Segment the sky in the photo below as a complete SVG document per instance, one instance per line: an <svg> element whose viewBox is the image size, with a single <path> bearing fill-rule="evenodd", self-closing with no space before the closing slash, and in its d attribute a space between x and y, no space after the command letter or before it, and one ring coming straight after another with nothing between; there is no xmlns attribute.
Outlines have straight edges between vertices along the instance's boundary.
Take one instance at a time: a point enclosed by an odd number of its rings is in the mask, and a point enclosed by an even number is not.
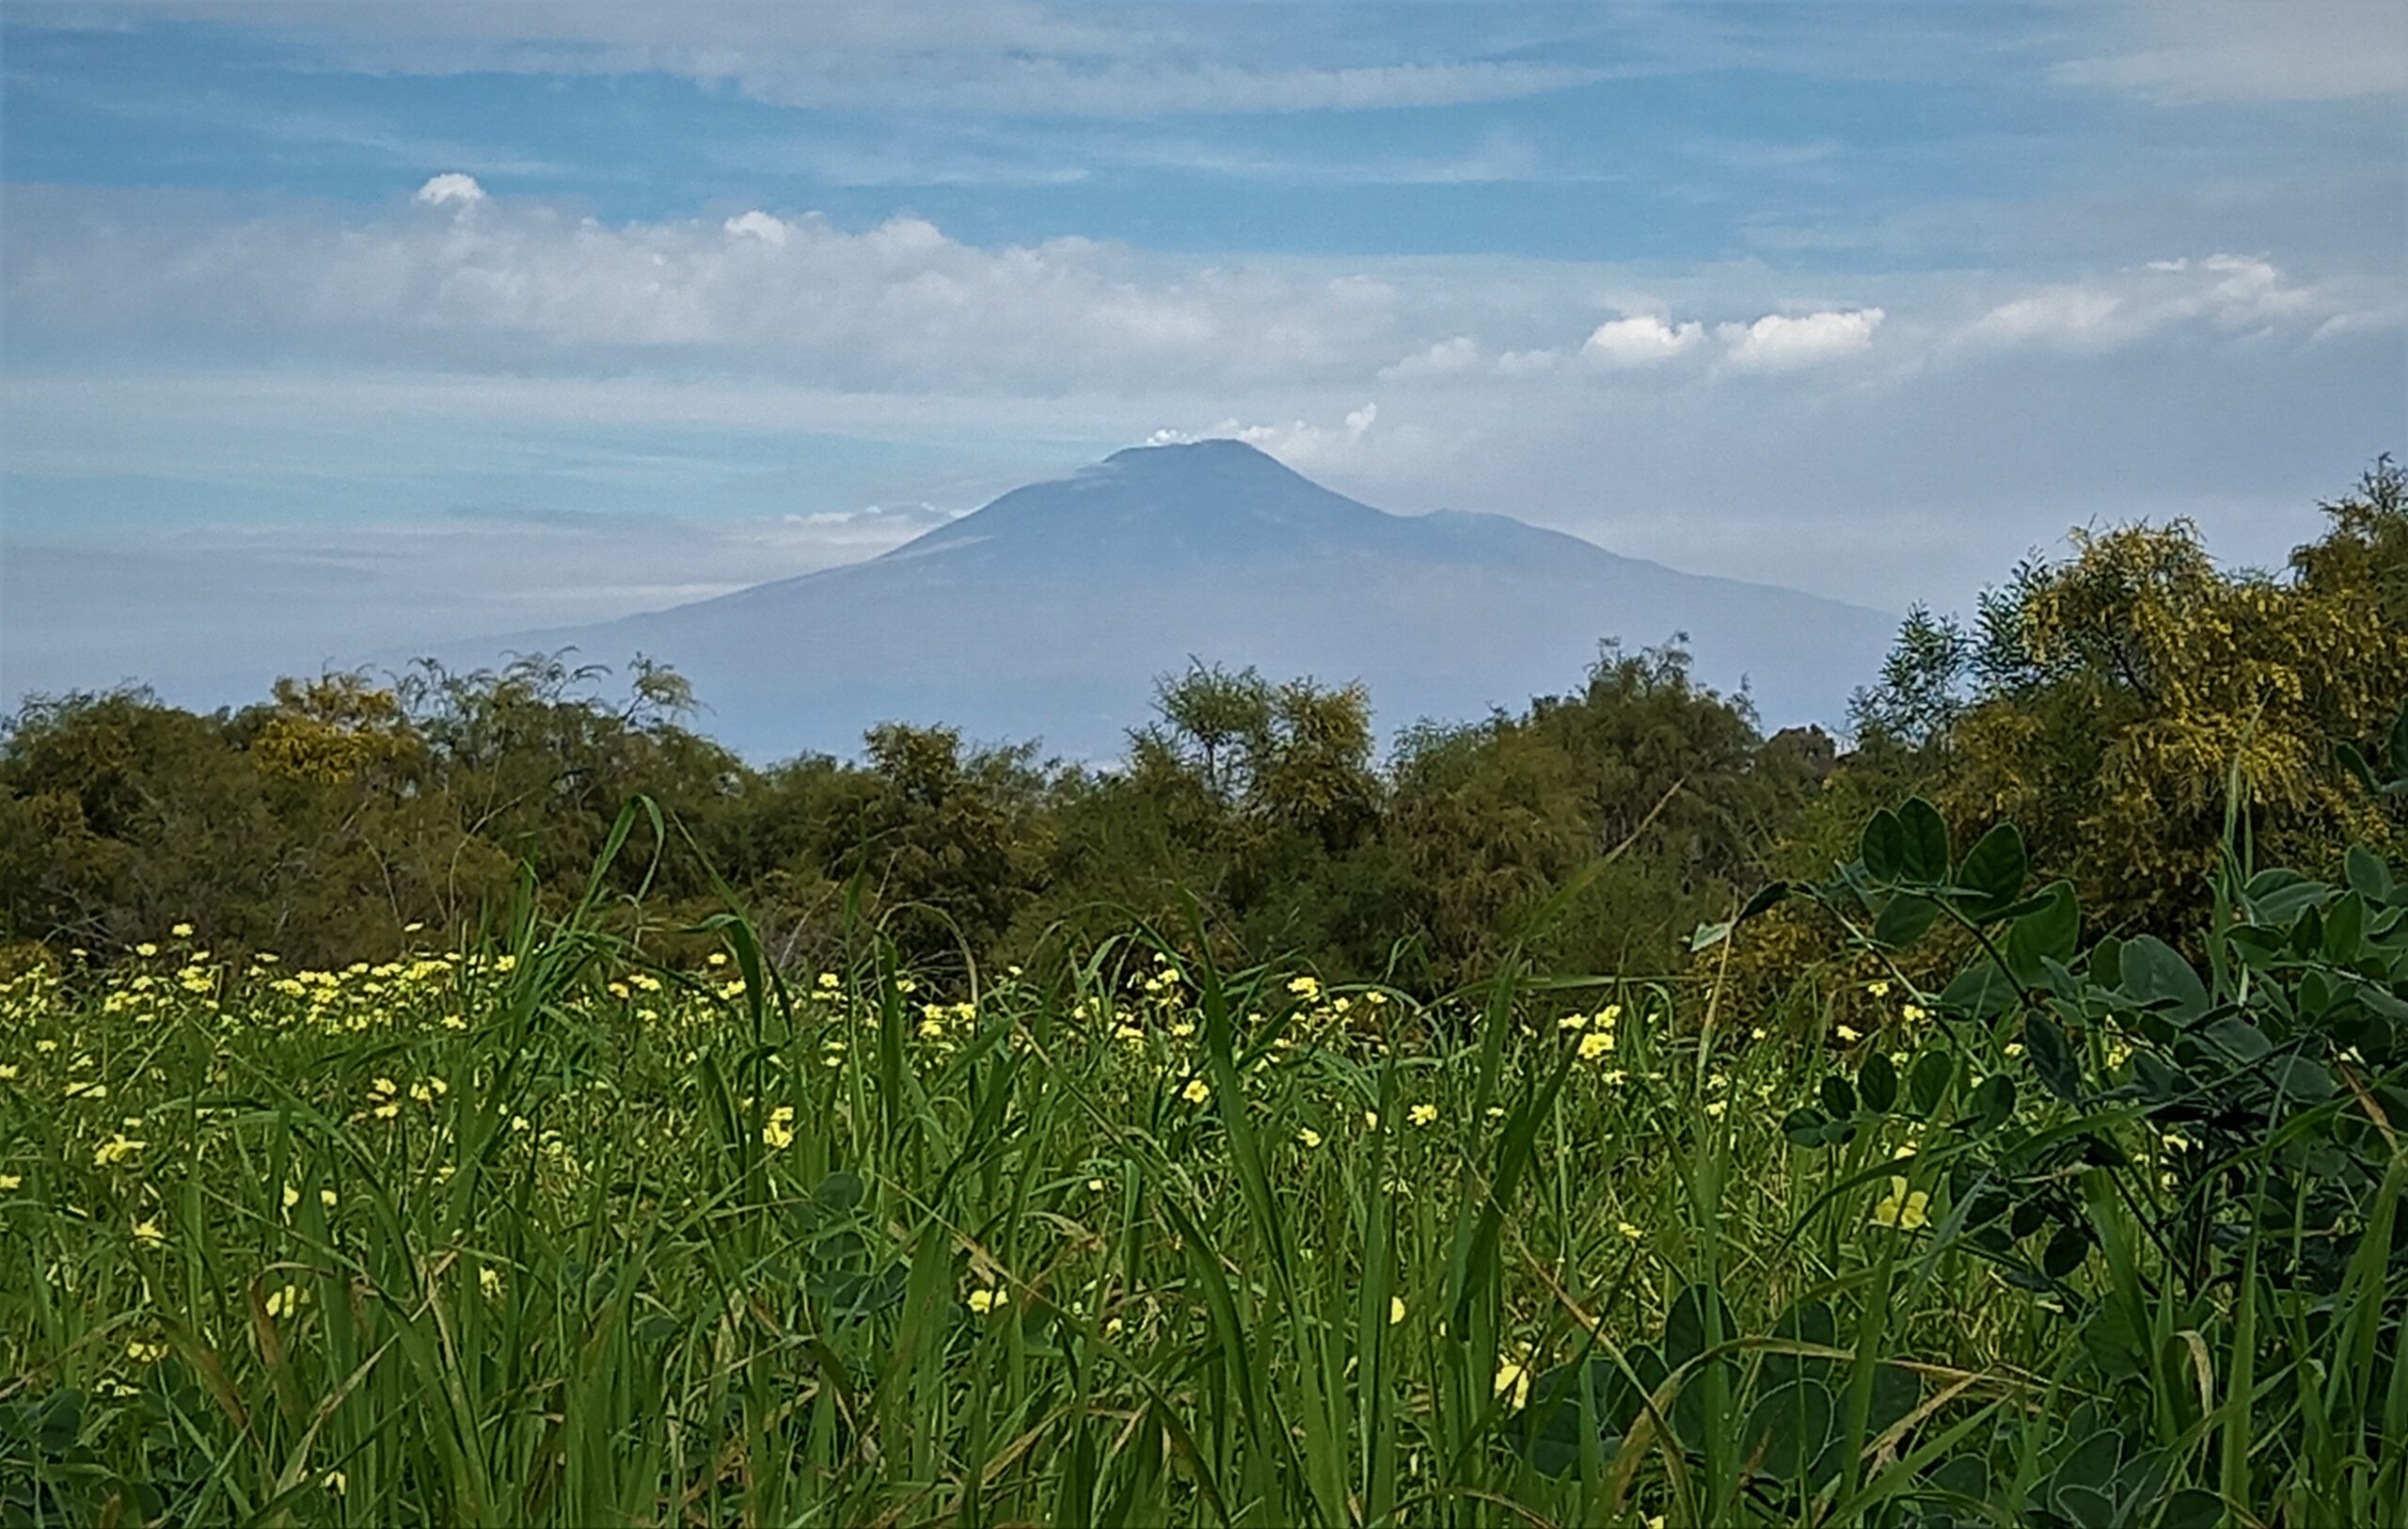
<svg viewBox="0 0 2408 1529"><path fill-rule="evenodd" d="M2190 516L2228 562L2273 566L2379 453L2408 451L2408 6L2349 3L1803 4L762 4L401 0L8 4L0 21L0 693L148 682L196 705L259 696L268 677L463 635L578 624L874 555L1003 491L1143 441L1239 434L1330 486L1391 510L1496 510L1687 569L1778 583L1886 609L1955 608L2076 526Z"/></svg>

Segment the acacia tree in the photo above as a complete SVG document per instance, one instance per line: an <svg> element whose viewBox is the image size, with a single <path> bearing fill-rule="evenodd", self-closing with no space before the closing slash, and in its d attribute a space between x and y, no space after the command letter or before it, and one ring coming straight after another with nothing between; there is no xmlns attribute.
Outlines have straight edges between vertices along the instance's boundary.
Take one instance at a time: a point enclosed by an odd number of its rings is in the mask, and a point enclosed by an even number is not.
<svg viewBox="0 0 2408 1529"><path fill-rule="evenodd" d="M2193 927L2232 810L2268 859L2327 870L2349 841L2379 842L2397 829L2333 767L2335 743L2377 738L2408 694L2408 489L2399 470L2384 458L2348 496L2323 504L2325 534L2295 550L2282 575L2219 567L2189 521L2074 533L2069 557L2027 563L1983 600L1977 633L1955 655L1910 621L1892 667L1924 681L1948 661L1972 692L1945 726L1934 789L1950 817L1970 824L2018 821L2040 863L2075 876L2087 906L2114 924L2178 932Z"/></svg>

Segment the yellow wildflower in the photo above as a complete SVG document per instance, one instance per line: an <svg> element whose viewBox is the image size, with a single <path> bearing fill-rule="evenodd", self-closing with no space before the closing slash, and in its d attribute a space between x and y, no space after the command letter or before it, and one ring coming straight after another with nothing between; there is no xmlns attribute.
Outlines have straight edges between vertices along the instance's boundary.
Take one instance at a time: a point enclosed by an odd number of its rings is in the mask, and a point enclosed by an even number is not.
<svg viewBox="0 0 2408 1529"><path fill-rule="evenodd" d="M991 1313L1005 1302L1004 1293L990 1287L982 1287L971 1291L967 1298L967 1303L973 1312L982 1315Z"/></svg>
<svg viewBox="0 0 2408 1529"><path fill-rule="evenodd" d="M1893 1175L1890 1180L1890 1193L1874 1207L1871 1218L1875 1224L1905 1230L1916 1230L1927 1224L1929 1194L1921 1190L1909 1190L1908 1178Z"/></svg>
<svg viewBox="0 0 2408 1529"><path fill-rule="evenodd" d="M164 1244L166 1236L159 1219L155 1217L135 1224L132 1229L133 1234L137 1241L153 1246Z"/></svg>
<svg viewBox="0 0 2408 1529"><path fill-rule="evenodd" d="M120 1134L113 1134L112 1139L96 1149L94 1162L96 1167L111 1167L122 1164L148 1144L146 1140L135 1139L130 1139Z"/></svg>
<svg viewBox="0 0 2408 1529"><path fill-rule="evenodd" d="M1513 1405L1518 1409L1527 1406L1531 1384L1531 1378L1525 1364L1514 1361L1503 1361L1498 1364L1494 1382L1495 1394L1501 1398L1511 1393Z"/></svg>
<svg viewBox="0 0 2408 1529"><path fill-rule="evenodd" d="M1323 1143L1324 1139L1319 1131L1310 1127L1304 1127L1297 1132L1297 1139L1307 1149L1318 1149Z"/></svg>
<svg viewBox="0 0 2408 1529"><path fill-rule="evenodd" d="M1211 1088L1201 1077L1190 1081L1182 1091L1182 1097L1191 1104L1202 1104L1211 1098Z"/></svg>
<svg viewBox="0 0 2408 1529"><path fill-rule="evenodd" d="M1389 1303L1389 1324L1393 1326L1401 1324L1407 1314L1406 1302L1400 1297L1392 1295Z"/></svg>
<svg viewBox="0 0 2408 1529"><path fill-rule="evenodd" d="M1577 1048L1579 1059L1583 1060L1594 1060L1612 1052L1616 1045L1616 1038L1610 1030L1597 1028L1583 1035Z"/></svg>
<svg viewBox="0 0 2408 1529"><path fill-rule="evenodd" d="M1434 1104L1424 1102L1412 1106L1408 1112L1409 1123L1417 1127L1429 1125L1434 1123L1439 1114L1438 1107Z"/></svg>
<svg viewBox="0 0 2408 1529"><path fill-rule="evenodd" d="M187 922L179 922L171 927L170 932L173 937L180 938L189 938L194 932L194 926Z"/></svg>

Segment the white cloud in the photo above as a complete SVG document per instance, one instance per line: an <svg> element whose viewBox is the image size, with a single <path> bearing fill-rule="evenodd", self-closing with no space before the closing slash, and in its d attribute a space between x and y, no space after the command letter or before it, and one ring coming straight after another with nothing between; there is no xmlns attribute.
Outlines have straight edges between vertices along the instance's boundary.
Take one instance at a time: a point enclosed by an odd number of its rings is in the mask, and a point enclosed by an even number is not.
<svg viewBox="0 0 2408 1529"><path fill-rule="evenodd" d="M1847 311L1824 311L1798 316L1767 314L1749 324L1727 323L1717 326L1715 333L1724 345L1726 361L1735 369L1751 372L1777 372L1811 366L1861 353L1871 346L1874 334L1887 317L1884 309L1873 307Z"/></svg>
<svg viewBox="0 0 2408 1529"><path fill-rule="evenodd" d="M418 204L436 206L450 205L471 206L485 199L485 193L474 177L464 173L449 172L434 176L421 185L412 199Z"/></svg>
<svg viewBox="0 0 2408 1529"><path fill-rule="evenodd" d="M1972 345L2002 348L2038 346L2075 351L2099 351L2127 345L2166 331L2189 327L2227 338L2280 331L2329 335L2382 327L2398 307L2376 295L2298 281L2263 257L2219 253L2200 259L2160 259L2101 277L2041 287L1992 307L1969 327L1963 340Z"/></svg>
<svg viewBox="0 0 2408 1529"><path fill-rule="evenodd" d="M2162 103L2332 101L2408 94L2408 19L2395 0L2318 0L2313 4L2267 4L2258 0L2153 0L2101 10L2100 16L2116 34L2106 50L2058 63L2052 74L2062 84L2121 91Z"/></svg>
<svg viewBox="0 0 2408 1529"><path fill-rule="evenodd" d="M1436 342L1381 370L1378 374L1382 380L1408 380L1449 376L1466 373L1478 366L1480 356L1478 344L1470 337L1459 335Z"/></svg>
<svg viewBox="0 0 2408 1529"><path fill-rule="evenodd" d="M420 205L478 215L432 220L221 208L204 199L43 190L12 200L0 306L14 340L46 337L59 354L89 356L112 339L143 353L169 345L279 361L373 356L386 363L503 367L626 364L637 354L702 357L836 386L1046 390L1118 377L1160 386L1256 379L1365 378L1401 347L1397 289L1355 273L1152 259L1125 247L1073 236L992 248L961 243L925 219L904 215L854 231L815 214L782 216L757 208L730 217L610 224L510 197L484 197L469 177L445 174L420 187ZM35 201L55 209L54 220L26 215Z"/></svg>
<svg viewBox="0 0 2408 1529"><path fill-rule="evenodd" d="M1991 309L1972 327L1974 339L1996 344L2055 343L2077 349L2104 348L2120 342L2129 332L2120 319L2121 300L2113 294L2070 284L2030 294Z"/></svg>
<svg viewBox="0 0 2408 1529"><path fill-rule="evenodd" d="M1506 377L1522 377L1541 375L1553 372L1562 361L1561 353L1548 348L1519 349L1500 353L1495 364L1498 375Z"/></svg>
<svg viewBox="0 0 2408 1529"><path fill-rule="evenodd" d="M787 242L789 231L784 221L759 210L755 210L726 219L722 226L726 233L733 239L752 238L775 247L783 247Z"/></svg>
<svg viewBox="0 0 2408 1529"><path fill-rule="evenodd" d="M1244 424L1236 418L1225 419L1208 429L1194 432L1173 427L1157 428L1145 440L1148 445L1183 444L1207 439L1236 439L1257 447L1298 471L1312 474L1359 465L1360 451L1381 412L1375 402L1368 402L1346 414L1338 425L1321 425L1300 419L1284 423Z"/></svg>
<svg viewBox="0 0 2408 1529"><path fill-rule="evenodd" d="M1655 366L1688 352L1703 340L1703 327L1695 321L1671 324L1655 315L1632 315L1600 324L1581 345L1581 358L1615 367Z"/></svg>

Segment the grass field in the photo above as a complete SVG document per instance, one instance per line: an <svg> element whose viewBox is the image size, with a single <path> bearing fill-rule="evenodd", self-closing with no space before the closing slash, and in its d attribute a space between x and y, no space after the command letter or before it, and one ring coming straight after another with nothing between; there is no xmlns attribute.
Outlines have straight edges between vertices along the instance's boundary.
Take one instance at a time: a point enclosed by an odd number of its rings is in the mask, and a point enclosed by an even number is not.
<svg viewBox="0 0 2408 1529"><path fill-rule="evenodd" d="M0 1494L8 1522L1659 1524L2400 1522L2408 1383L2396 1369L2398 1282L2374 1266L2320 1306L2249 1278L2188 1307L2153 1273L2146 1211L2073 1172L2098 1228L2085 1258L2035 1290L1971 1243L1949 1164L2015 1046L1937 1023L1904 984L1851 983L1773 1015L1733 1014L1710 986L1573 983L1516 973L1435 1008L1280 969L1216 974L1168 942L1134 938L1049 981L1001 972L944 995L881 962L776 978L733 918L663 964L572 918L467 957L441 950L325 973L223 960L166 931L131 964L30 970L0 989ZM1795 1145L1783 1119L1847 1076L1881 1109L1826 1149ZM2174 1146L2128 1131L2141 1182L2178 1192ZM2103 1361L2095 1310L2121 1311L2136 1361ZM1947 1067L1910 1065L1948 1038Z"/></svg>

